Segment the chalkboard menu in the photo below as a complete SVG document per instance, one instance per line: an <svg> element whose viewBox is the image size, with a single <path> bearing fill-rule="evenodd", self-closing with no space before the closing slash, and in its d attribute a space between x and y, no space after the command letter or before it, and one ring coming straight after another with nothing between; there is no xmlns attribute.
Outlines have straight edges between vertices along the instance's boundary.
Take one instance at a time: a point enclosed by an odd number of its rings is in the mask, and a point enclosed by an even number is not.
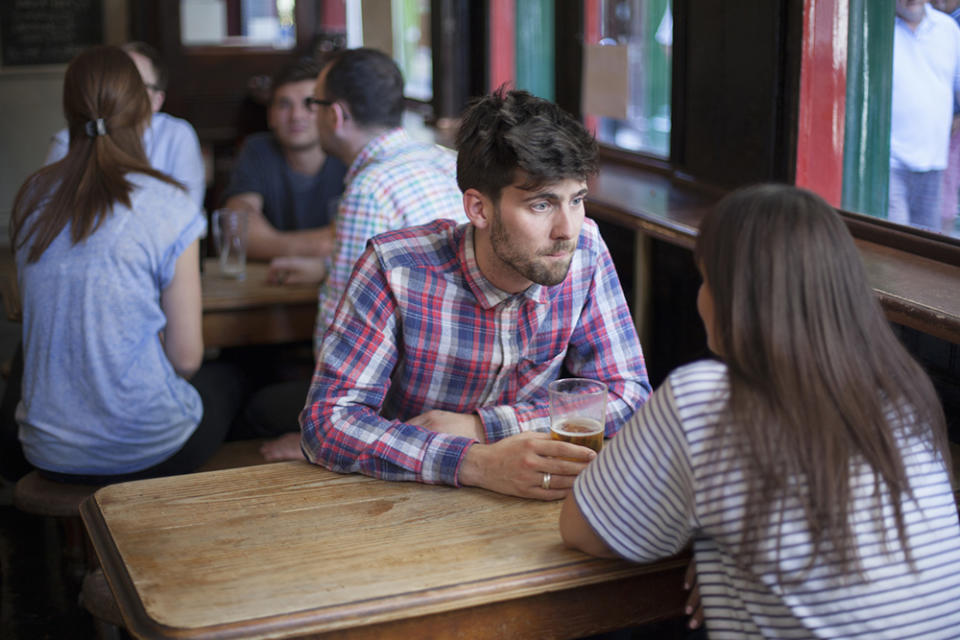
<svg viewBox="0 0 960 640"><path fill-rule="evenodd" d="M0 0L0 44L2 48L2 62L4 66L17 65L54 64L69 62L75 54L88 46L103 43L103 0Z"/></svg>

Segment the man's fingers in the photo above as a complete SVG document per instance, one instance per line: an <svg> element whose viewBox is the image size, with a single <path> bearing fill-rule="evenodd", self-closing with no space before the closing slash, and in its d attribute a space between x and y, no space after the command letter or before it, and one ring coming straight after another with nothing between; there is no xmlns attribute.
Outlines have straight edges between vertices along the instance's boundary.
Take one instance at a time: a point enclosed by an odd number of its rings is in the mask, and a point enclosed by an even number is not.
<svg viewBox="0 0 960 640"><path fill-rule="evenodd" d="M684 584L684 588L688 590L695 586L696 580L696 564L693 558L691 558L686 569L685 573Z"/></svg>
<svg viewBox="0 0 960 640"><path fill-rule="evenodd" d="M587 463L593 460L596 456L596 452L589 448L561 441L549 439L536 441L536 450L539 455L557 458L565 458L574 462Z"/></svg>
<svg viewBox="0 0 960 640"><path fill-rule="evenodd" d="M702 626L704 618L703 608L698 596L698 603L695 609L691 615L688 625L690 629L696 629Z"/></svg>
<svg viewBox="0 0 960 640"><path fill-rule="evenodd" d="M547 490L540 488L534 489L528 497L545 501L554 501L564 499L570 491L568 489L562 490L553 489Z"/></svg>
<svg viewBox="0 0 960 640"><path fill-rule="evenodd" d="M685 613L691 617L688 623L689 629L696 629L703 625L703 610L696 570L696 562L692 557L686 569L684 581L684 588L690 590L685 605Z"/></svg>

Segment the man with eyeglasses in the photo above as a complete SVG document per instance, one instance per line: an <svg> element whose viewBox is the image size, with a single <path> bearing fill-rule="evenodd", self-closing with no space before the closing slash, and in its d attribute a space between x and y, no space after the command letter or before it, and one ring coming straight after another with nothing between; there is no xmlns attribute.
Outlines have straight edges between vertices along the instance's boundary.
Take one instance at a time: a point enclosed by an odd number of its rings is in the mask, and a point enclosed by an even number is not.
<svg viewBox="0 0 960 640"><path fill-rule="evenodd" d="M287 65L273 77L267 112L267 123L270 131L251 134L245 140L235 163L230 181L224 193L224 207L247 210L249 214L248 257L255 260L270 260L281 256L304 257L328 257L333 250L334 234L332 224L347 168L340 160L325 153L320 146L314 109L304 101L312 96L320 68L311 58L302 58Z"/></svg>
<svg viewBox="0 0 960 640"><path fill-rule="evenodd" d="M142 42L131 42L121 46L135 64L147 89L153 114L150 125L144 133L144 148L151 165L158 170L168 174L185 186L191 198L198 205L198 210L203 207L206 183L204 164L197 134L189 122L160 111L165 99L165 91L167 83L167 73L157 51L151 46ZM64 128L53 136L45 164L50 164L61 159L66 155L69 144L68 130Z"/></svg>
<svg viewBox="0 0 960 640"><path fill-rule="evenodd" d="M348 166L343 196L338 207L336 225L336 250L330 261L274 259L271 268L274 279L321 282L315 339L318 346L332 319L356 261L360 258L369 239L381 233L442 219L466 222L461 192L456 183L456 155L436 146L413 141L401 126L404 104L402 75L394 59L370 47L337 52L324 67L316 84L314 96L305 102L315 111L321 148ZM281 407L288 413L289 430L297 431L297 413L304 404L310 381L304 380L300 386L289 386L285 400L278 394L269 406ZM264 455L271 459L303 458L299 446L300 434L296 432L264 445Z"/></svg>

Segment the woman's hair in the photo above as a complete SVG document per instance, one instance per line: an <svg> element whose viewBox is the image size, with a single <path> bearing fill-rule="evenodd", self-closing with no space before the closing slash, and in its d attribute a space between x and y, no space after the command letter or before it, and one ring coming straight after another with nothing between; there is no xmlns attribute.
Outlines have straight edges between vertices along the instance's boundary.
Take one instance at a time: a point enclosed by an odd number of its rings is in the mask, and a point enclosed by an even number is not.
<svg viewBox="0 0 960 640"><path fill-rule="evenodd" d="M28 262L37 261L49 245L69 223L72 242L76 244L94 233L116 202L128 207L133 186L126 178L128 172L144 173L183 188L180 184L150 166L142 146L142 136L151 116L151 109L146 89L134 63L122 49L112 46L98 46L83 51L72 60L66 70L63 92L63 108L69 134L69 147L65 158L30 175L19 190L14 201L10 232L13 246L17 250L33 237ZM32 212L40 210L27 229L24 222Z"/></svg>
<svg viewBox="0 0 960 640"><path fill-rule="evenodd" d="M694 256L714 300L713 346L728 367L730 388L729 420L723 429L743 456L747 490L741 558L749 564L765 531L774 526L779 556L787 500L801 504L813 547L809 567L820 553L826 553L845 567L860 571L860 558L851 526L851 469L864 462L875 471L876 524L884 532L880 510L882 488L888 490L899 537L909 560L900 498L911 495L900 447L904 438L921 438L949 461L944 414L928 376L896 339L868 283L856 248L844 223L831 207L814 193L784 185L761 185L736 191L721 200L702 222Z"/></svg>

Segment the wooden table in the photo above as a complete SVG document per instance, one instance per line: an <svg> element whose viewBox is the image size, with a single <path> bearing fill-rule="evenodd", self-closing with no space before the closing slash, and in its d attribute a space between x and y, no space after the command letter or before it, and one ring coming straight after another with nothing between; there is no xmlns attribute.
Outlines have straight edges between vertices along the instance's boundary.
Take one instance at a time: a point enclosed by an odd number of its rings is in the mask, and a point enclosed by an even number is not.
<svg viewBox="0 0 960 640"><path fill-rule="evenodd" d="M569 638L681 615L685 599L682 583L687 557L678 557L648 566L592 558L563 547L557 526L560 504L511 498L483 490L385 482L358 475L339 475L303 462L288 462L113 485L99 490L82 505L82 516L129 630L138 638L388 638Z"/></svg>
<svg viewBox="0 0 960 640"><path fill-rule="evenodd" d="M317 285L271 285L266 283L267 263L248 262L245 279L239 280L222 276L216 259L206 259L202 279L203 333L204 347L220 347L283 343L310 340L313 336L317 307Z"/></svg>

